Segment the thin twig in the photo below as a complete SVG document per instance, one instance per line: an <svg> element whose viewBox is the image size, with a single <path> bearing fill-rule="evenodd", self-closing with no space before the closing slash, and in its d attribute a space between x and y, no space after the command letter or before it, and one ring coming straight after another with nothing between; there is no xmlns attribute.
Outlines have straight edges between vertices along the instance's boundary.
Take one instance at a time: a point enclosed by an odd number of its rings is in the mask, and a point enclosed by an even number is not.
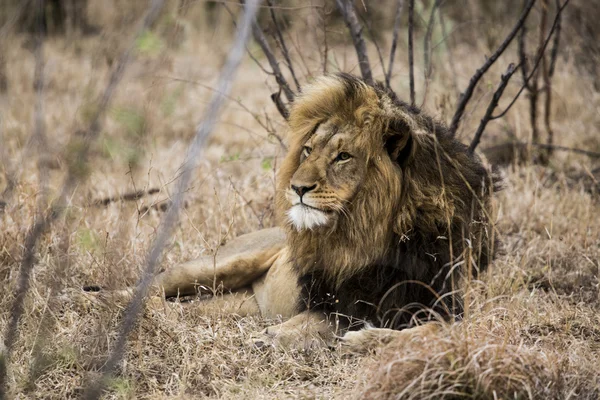
<svg viewBox="0 0 600 400"><path fill-rule="evenodd" d="M529 69L527 57L526 52L526 45L525 41L526 37L527 29L526 25L524 24L521 29L519 33L518 44L518 52L521 66L522 79L527 88L529 90L527 77L529 76Z"/></svg>
<svg viewBox="0 0 600 400"><path fill-rule="evenodd" d="M34 126L33 139L36 143L38 155L38 178L40 190L40 196L38 202L38 216L42 218L43 209L47 200L48 190L48 155L46 154L48 147L43 110L44 104L44 38L45 31L43 18L44 14L45 0L37 0L36 20L36 32L34 56L35 62L34 80L33 85L36 95L34 110Z"/></svg>
<svg viewBox="0 0 600 400"><path fill-rule="evenodd" d="M552 145L553 141L553 133L550 118L552 98L552 81L549 72L549 65L546 56L543 51L544 40L544 36L547 24L547 20L549 4L549 0L542 0L542 8L539 38L540 42L538 51L542 52L542 77L544 85L545 102L544 103L544 124L546 131L548 144ZM544 162L547 162L553 150L549 148L546 155L542 156Z"/></svg>
<svg viewBox="0 0 600 400"><path fill-rule="evenodd" d="M475 73L471 78L468 86L464 93L461 96L456 110L451 122L449 131L451 136L455 136L462 116L468 103L472 96L475 88L481 78L500 56L508 46L516 35L524 23L535 3L535 0L529 0L519 19L511 31L498 48Z"/></svg>
<svg viewBox="0 0 600 400"><path fill-rule="evenodd" d="M442 10L441 7L438 13L438 16L443 37L442 41L445 42L446 47L448 55L449 65L452 75L452 81L455 93L458 94L459 92L457 74L454 59L453 52L450 46L450 41L451 37L448 34ZM435 48L440 44L436 44Z"/></svg>
<svg viewBox="0 0 600 400"><path fill-rule="evenodd" d="M585 155L592 158L596 158L600 159L600 152L596 152L575 148L557 145L552 145L541 143L536 143L520 142L510 143L508 144L518 147L525 148L529 146L560 151L570 152L578 154ZM487 153L498 149L503 147L507 145L506 143L504 144L496 145L484 149L483 151Z"/></svg>
<svg viewBox="0 0 600 400"><path fill-rule="evenodd" d="M432 70L431 63L431 39L433 31L434 20L436 11L441 4L443 0L435 0L431 10L424 39L424 75L426 82L430 78Z"/></svg>
<svg viewBox="0 0 600 400"><path fill-rule="evenodd" d="M414 67L413 41L414 19L414 0L409 0L408 11L409 11L408 20L408 46L409 68L409 74L410 96L411 105L415 106L416 102L415 97Z"/></svg>
<svg viewBox="0 0 600 400"><path fill-rule="evenodd" d="M562 18L559 12L556 25L554 37L553 44L551 52L551 58L549 70L549 77L553 77L555 71L555 67L557 59L560 42L561 28L561 20ZM555 0L557 11L560 7L560 0Z"/></svg>
<svg viewBox="0 0 600 400"><path fill-rule="evenodd" d="M257 22L253 22L252 31L254 39L258 43L266 57L273 71L273 73L278 84L280 86L289 102L292 102L295 96L283 74L279 66L279 64L264 35L264 33Z"/></svg>
<svg viewBox="0 0 600 400"><path fill-rule="evenodd" d="M529 115L531 130L532 142L538 142L537 115L537 108L539 90L538 87L538 70L532 72L532 81L527 80L528 61L526 47L526 34L527 30L524 24L521 30L518 43L520 62L525 66L523 74L523 82L524 80L528 92L529 106ZM541 50L541 43L538 47L538 55L542 55Z"/></svg>
<svg viewBox="0 0 600 400"><path fill-rule="evenodd" d="M276 81L280 88L279 93L283 90L289 102L293 101L294 94L282 73L279 67L279 65L261 29L255 21L253 29L254 38L260 46L268 61L272 68L272 72L266 70L250 51L246 44L246 50L251 58L266 74L275 76ZM289 113L285 104L281 101L280 97L275 98L273 94L271 97L283 118L287 120ZM238 28L234 15L225 2L221 3L233 19L233 25ZM245 1L239 0L243 3Z"/></svg>
<svg viewBox="0 0 600 400"><path fill-rule="evenodd" d="M322 22L323 38L323 47L324 45L322 58L323 60L323 64L322 68L323 74L327 74L327 73L329 46L327 39L327 20L325 14L325 10L323 6L321 9L320 17Z"/></svg>
<svg viewBox="0 0 600 400"><path fill-rule="evenodd" d="M497 106L500 99L505 89L508 84L510 79L514 73L519 67L519 65L515 66L515 65L511 63L505 73L501 77L501 81L491 100L485 113L475 134L469 147L469 152L473 153L479 143L485 129L491 117L493 112Z"/></svg>
<svg viewBox="0 0 600 400"><path fill-rule="evenodd" d="M282 117L286 120L288 120L289 116L289 112L287 108L283 103L281 99L281 86L279 90L279 91L272 94L271 93L271 98Z"/></svg>
<svg viewBox="0 0 600 400"><path fill-rule="evenodd" d="M295 73L291 59L289 55L289 51L287 46L283 37L282 31L275 14L274 9L275 9L272 3L272 0L267 0L271 17L275 27L277 39L289 70L299 93L301 91L301 87Z"/></svg>
<svg viewBox="0 0 600 400"><path fill-rule="evenodd" d="M541 56L544 54L548 44L557 26L560 19L561 14L565 8L568 4L570 0L566 0L563 4L558 10L556 15L552 26L544 43L542 50L538 55L536 62L532 71L527 77L523 83L520 89L514 97L506 108L499 114L491 118L492 120L496 119L501 118L509 111L516 102L529 83L530 79L534 76L535 72L539 66L542 58Z"/></svg>
<svg viewBox="0 0 600 400"><path fill-rule="evenodd" d="M91 120L89 127L85 133L78 153L76 162L70 163L60 194L43 218L38 218L30 228L26 236L24 246L24 253L19 272L18 284L14 300L11 307L10 318L6 329L4 338L5 352L0 358L0 398L4 398L7 388L7 364L18 336L18 327L20 319L24 311L24 301L29 289L31 272L35 263L36 246L39 239L62 213L66 206L68 197L78 183L80 183L85 175L81 173L87 165L91 146L101 130L104 116L116 89L130 60L136 42L143 32L147 30L156 19L163 4L163 0L152 0L152 5L134 39L119 59L117 66L111 73L107 86Z"/></svg>
<svg viewBox="0 0 600 400"><path fill-rule="evenodd" d="M389 63L386 78L386 88L390 89L390 82L392 74L394 63L400 25L401 19L402 9L403 11L404 0L398 0L398 4L395 16L393 31L393 36L389 59Z"/></svg>
<svg viewBox="0 0 600 400"><path fill-rule="evenodd" d="M134 327L152 283L159 260L163 251L171 237L171 233L178 220L179 212L183 203L185 192L188 186L202 150L217 121L219 113L231 88L233 79L240 64L245 50L245 45L252 29L259 0L247 0L245 6L245 11L242 17L226 62L221 71L216 89L201 122L197 127L195 135L188 148L187 155L182 167L183 171L178 184L178 189L172 198L172 204L158 230L157 236L147 256L143 274L139 281L132 299L125 310L114 347L109 358L102 369L102 376L96 382L85 389L82 397L87 400L96 399L100 397L107 382L116 367L121 361L124 355L127 338Z"/></svg>
<svg viewBox="0 0 600 400"><path fill-rule="evenodd" d="M246 45L246 50L248 55L263 72L268 75L274 75L272 71L267 70L262 64L254 55ZM228 13L232 19L233 26L237 29L236 19L235 15L231 9L228 6L226 1L219 1L219 2L225 9Z"/></svg>
<svg viewBox="0 0 600 400"><path fill-rule="evenodd" d="M387 76L387 74L384 61L382 52L378 42L376 39L375 34L372 29L371 25L372 25L370 21L365 17L361 16L361 19L364 25L367 28L368 34L370 38L376 49L378 56L381 68L382 68L383 76Z"/></svg>
<svg viewBox="0 0 600 400"><path fill-rule="evenodd" d="M346 25L350 32L357 55L362 77L368 84L374 84L371 67L368 56L366 45L362 33L362 27L355 12L353 4L350 0L336 0L336 4L344 19Z"/></svg>

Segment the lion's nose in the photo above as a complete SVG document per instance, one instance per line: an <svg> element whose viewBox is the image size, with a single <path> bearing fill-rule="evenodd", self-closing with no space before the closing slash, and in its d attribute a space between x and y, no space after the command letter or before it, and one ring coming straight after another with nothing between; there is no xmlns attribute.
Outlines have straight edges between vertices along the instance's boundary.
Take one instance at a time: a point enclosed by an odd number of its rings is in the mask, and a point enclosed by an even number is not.
<svg viewBox="0 0 600 400"><path fill-rule="evenodd" d="M306 193L313 190L317 187L316 183L315 185L309 186L299 186L291 185L292 189L297 193L299 197L301 197Z"/></svg>

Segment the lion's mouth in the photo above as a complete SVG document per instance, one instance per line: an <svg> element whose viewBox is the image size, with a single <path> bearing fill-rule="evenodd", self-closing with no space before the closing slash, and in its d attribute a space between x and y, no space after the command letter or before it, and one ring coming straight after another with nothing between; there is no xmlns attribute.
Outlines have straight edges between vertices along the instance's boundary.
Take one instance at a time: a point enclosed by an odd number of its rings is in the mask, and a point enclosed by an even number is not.
<svg viewBox="0 0 600 400"><path fill-rule="evenodd" d="M302 202L298 202L291 207L287 212L288 219L297 230L300 231L306 229L312 230L317 227L329 224L331 211L326 211L307 204Z"/></svg>
<svg viewBox="0 0 600 400"><path fill-rule="evenodd" d="M324 210L314 206L308 204L303 202L299 202L295 204L292 205L295 206L305 207L307 208L325 213L329 213L332 212L328 210Z"/></svg>

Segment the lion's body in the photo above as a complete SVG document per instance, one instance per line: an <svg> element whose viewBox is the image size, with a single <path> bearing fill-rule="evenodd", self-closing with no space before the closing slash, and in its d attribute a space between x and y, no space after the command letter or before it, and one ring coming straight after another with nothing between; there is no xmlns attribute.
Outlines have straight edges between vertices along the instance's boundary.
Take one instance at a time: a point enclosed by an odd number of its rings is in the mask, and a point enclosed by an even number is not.
<svg viewBox="0 0 600 400"><path fill-rule="evenodd" d="M449 135L445 127L397 99L394 94L347 75L321 77L295 100L290 115L290 147L279 172L277 206L284 226L241 236L221 248L215 257L205 257L168 270L157 277L156 286L162 288L167 296L195 293L198 286L219 287L242 295L232 311L261 314L265 318L280 317L288 321L264 331L256 341L303 346L300 337L309 337L309 344L330 341L339 329L344 331L366 322L377 327L399 329L408 326L417 319L432 319L433 314L450 317L461 313L460 285L483 270L491 259L494 245L490 202L493 179L478 157ZM347 336L352 343L357 340L356 334ZM382 335L389 335L390 329L381 329Z"/></svg>

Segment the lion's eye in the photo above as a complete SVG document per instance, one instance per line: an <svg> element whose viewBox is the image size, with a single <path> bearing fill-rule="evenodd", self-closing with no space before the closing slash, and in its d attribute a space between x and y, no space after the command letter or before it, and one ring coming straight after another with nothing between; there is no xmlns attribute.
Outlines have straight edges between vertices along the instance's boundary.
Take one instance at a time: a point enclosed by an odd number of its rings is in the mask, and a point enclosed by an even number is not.
<svg viewBox="0 0 600 400"><path fill-rule="evenodd" d="M348 160L353 157L348 153L346 152L340 152L337 156L335 160L336 161L344 161Z"/></svg>
<svg viewBox="0 0 600 400"><path fill-rule="evenodd" d="M309 146L304 146L303 149L303 155L306 157L308 157L312 151L312 148L308 147Z"/></svg>

